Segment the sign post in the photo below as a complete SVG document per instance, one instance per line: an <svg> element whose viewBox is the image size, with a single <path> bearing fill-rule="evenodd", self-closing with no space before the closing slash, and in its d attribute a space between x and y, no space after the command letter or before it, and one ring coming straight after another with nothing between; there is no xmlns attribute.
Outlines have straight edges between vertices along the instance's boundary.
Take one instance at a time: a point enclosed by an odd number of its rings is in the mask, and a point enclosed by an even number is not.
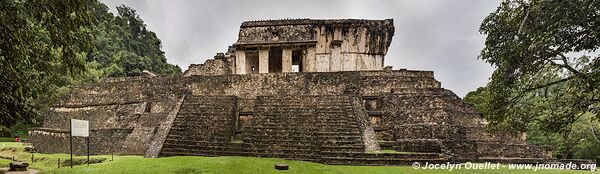
<svg viewBox="0 0 600 174"><path fill-rule="evenodd" d="M84 137L86 138L87 144L87 162L89 165L89 121L85 120L70 119L70 155L71 159L70 163L71 169L73 166L73 136Z"/></svg>

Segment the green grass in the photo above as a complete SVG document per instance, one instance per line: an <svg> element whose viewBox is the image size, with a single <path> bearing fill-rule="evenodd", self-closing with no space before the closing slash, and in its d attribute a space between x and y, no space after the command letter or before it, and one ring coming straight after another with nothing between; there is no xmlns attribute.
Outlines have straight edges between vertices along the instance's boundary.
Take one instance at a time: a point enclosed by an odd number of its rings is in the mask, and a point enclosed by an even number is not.
<svg viewBox="0 0 600 174"><path fill-rule="evenodd" d="M69 166L70 154L46 154L34 153L33 156L35 161L33 164L31 161L32 153L24 152L24 146L21 145L21 143L11 142L0 142L0 159L3 159L2 164L7 164L13 159L23 161L29 163L31 168L39 169L41 171L53 169L58 167L58 161L60 158L61 166ZM111 157L107 155L101 156L91 156L89 160L93 162L91 163L98 162L107 161ZM87 161L87 156L74 156L74 164L81 164Z"/></svg>
<svg viewBox="0 0 600 174"><path fill-rule="evenodd" d="M14 142L15 140L15 138L9 137L0 137L0 142Z"/></svg>
<svg viewBox="0 0 600 174"><path fill-rule="evenodd" d="M5 159L1 159L0 157L0 167L8 167L10 162L11 162L11 160Z"/></svg>
<svg viewBox="0 0 600 174"><path fill-rule="evenodd" d="M291 174L303 173L318 174L361 174L365 173L372 174L395 173L435 174L444 173L457 173L462 174L489 173L493 174L516 173L532 173L547 174L545 173L585 174L600 173L600 172L556 170L542 170L538 171L526 170L510 170L506 168L498 170L469 170L463 169L450 172L447 170L434 170L414 169L410 166L349 166L327 165L318 163L299 161L295 161L272 158L240 157L211 157L189 156L158 158L144 158L140 156L115 156L114 161L110 161L110 156L95 156L92 158L101 159L105 159L103 162L89 165L76 165L72 169L67 166L57 169L57 159L59 158L64 160L69 158L69 154L39 154L35 153L36 161L31 167L39 170L43 173L194 173L237 174L255 173L262 174L276 174L280 173ZM31 154L23 151L23 147L18 143L0 143L0 157L7 158L14 156L18 159L30 162ZM281 171L275 170L273 166L278 163L287 163L291 168L287 171ZM8 164L9 160L4 159L0 159L0 166ZM80 156L76 158L83 161L85 156Z"/></svg>
<svg viewBox="0 0 600 174"><path fill-rule="evenodd" d="M575 171L543 170L539 171L525 170L510 170L506 169L494 170L455 170L451 172L447 170L436 170L414 169L409 166L346 166L326 165L317 163L298 161L293 161L270 158L240 157L177 157L159 158L151 159L138 156L125 156L116 158L114 162L108 162L86 166L78 166L72 169L65 168L47 171L49 173L155 173L204 173L227 174L245 174L249 173L268 174L286 173L291 174L301 174L305 173L316 174L364 174L405 173L428 174L451 173L467 174L474 173L508 174L515 173L538 173L542 174L547 173L596 173L598 172L580 171ZM279 171L274 169L273 166L278 163L287 163L291 168L287 171Z"/></svg>

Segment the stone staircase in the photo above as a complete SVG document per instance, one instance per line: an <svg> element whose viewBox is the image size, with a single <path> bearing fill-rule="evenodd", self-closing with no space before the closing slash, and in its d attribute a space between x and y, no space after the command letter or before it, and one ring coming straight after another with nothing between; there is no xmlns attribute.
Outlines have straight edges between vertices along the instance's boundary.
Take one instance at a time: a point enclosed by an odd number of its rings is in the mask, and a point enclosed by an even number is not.
<svg viewBox="0 0 600 174"><path fill-rule="evenodd" d="M261 96L257 97L252 120L242 128L241 141L233 141L236 130L236 101L234 97L224 96L190 96L185 99L160 152L160 156L248 156L278 158L319 162L330 164L357 165L406 165L415 162L440 162L447 161L446 157L439 153L421 153L417 152L403 153L367 153L363 138L363 129L359 123L359 117L365 115L358 115L357 109L353 104L353 97L342 95L304 95L300 96Z"/></svg>
<svg viewBox="0 0 600 174"><path fill-rule="evenodd" d="M224 144L229 144L235 124L236 100L235 96L187 96L182 105L177 116L174 121L159 156L197 155L207 155L211 154L201 150L216 150L212 147L220 147Z"/></svg>
<svg viewBox="0 0 600 174"><path fill-rule="evenodd" d="M322 156L322 152L364 152L365 148L358 125L357 119L352 106L352 98L349 96L265 96L257 98L257 102L255 110L255 117L251 122L249 127L243 128L246 130L243 135L244 139L243 142L248 144L251 148L258 149L264 149L257 153L265 153L269 154L273 157L313 161L320 161Z"/></svg>
<svg viewBox="0 0 600 174"><path fill-rule="evenodd" d="M314 161L330 164L355 165L405 165L414 162L442 162L448 159L440 153L367 153L362 137L363 133L358 121L362 115L358 115L356 110L362 108L355 108L352 104L353 97L349 96L329 96L275 96L259 97L256 106L256 117L244 135L244 142L254 149L269 149L264 151L274 154L270 157L276 157L301 160Z"/></svg>

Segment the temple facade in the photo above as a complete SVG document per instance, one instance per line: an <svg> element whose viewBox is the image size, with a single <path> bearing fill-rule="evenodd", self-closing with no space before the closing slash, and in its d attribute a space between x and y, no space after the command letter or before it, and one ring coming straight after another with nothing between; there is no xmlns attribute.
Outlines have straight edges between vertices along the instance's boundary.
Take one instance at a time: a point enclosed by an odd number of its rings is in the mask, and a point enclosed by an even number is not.
<svg viewBox="0 0 600 174"><path fill-rule="evenodd" d="M225 53L219 53L202 64L192 64L182 76L152 76L108 78L99 83L78 85L53 104L44 117L43 127L30 129L29 136L37 151L45 153L64 153L69 151L69 119L90 120L91 154L129 154L156 157L191 155L214 156L228 155L282 158L336 164L367 165L403 165L419 162L441 163L448 162L483 162L526 163L565 162L551 157L549 152L539 146L527 144L520 132L486 133L485 128L486 122L482 115L449 90L442 88L431 71L393 70L382 66L394 32L393 20L357 20L353 19L331 20L294 19L244 22L240 27L239 38ZM74 146L74 153L82 155L85 151L84 146ZM74 144L84 143L83 137L73 137Z"/></svg>
<svg viewBox="0 0 600 174"><path fill-rule="evenodd" d="M291 20L250 21L242 23L239 33L239 39L232 45L235 49L234 74L241 74L295 72L327 72L373 70L382 70L385 55L390 44L394 33L393 19L379 20L356 20L352 19L334 20L295 19Z"/></svg>

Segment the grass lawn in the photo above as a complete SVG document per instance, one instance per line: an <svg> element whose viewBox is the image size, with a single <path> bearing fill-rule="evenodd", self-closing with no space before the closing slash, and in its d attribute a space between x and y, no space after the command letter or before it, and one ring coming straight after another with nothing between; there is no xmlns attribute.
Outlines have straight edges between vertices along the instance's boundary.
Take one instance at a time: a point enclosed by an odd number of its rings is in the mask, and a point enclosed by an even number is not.
<svg viewBox="0 0 600 174"><path fill-rule="evenodd" d="M10 162L11 162L11 160L5 159L0 159L0 167L8 167Z"/></svg>
<svg viewBox="0 0 600 174"><path fill-rule="evenodd" d="M498 170L469 170L465 169L452 171L444 170L436 170L414 169L410 166L348 166L326 165L317 163L300 161L294 161L272 158L238 157L209 157L189 156L158 158L144 158L140 156L115 156L114 161L110 161L110 156L92 156L98 163L89 165L85 165L81 161L85 162L85 156L78 156L76 162L83 165L77 165L72 168L68 167L68 162L63 164L64 166L59 169L57 167L57 159L65 160L69 158L69 154L41 154L35 153L36 162L30 165L31 167L39 170L43 173L200 173L233 174L258 173L259 174L280 173L297 174L295 173L326 174L355 174L409 173L424 174L453 173L467 174L484 173L500 174L509 173L572 173L591 174L600 172L557 170L542 170L538 171L528 170L510 170L506 168ZM18 159L28 162L31 162L31 153L23 152L23 148L19 143L5 142L0 142L0 159L0 167L7 166L13 156ZM275 170L273 166L278 163L287 163L291 168L287 171L281 171Z"/></svg>
<svg viewBox="0 0 600 174"><path fill-rule="evenodd" d="M46 154L34 153L33 156L36 162L32 163L31 160L32 154L24 151L24 146L21 145L21 143L11 142L0 142L0 158L1 162L0 166L8 166L8 163L13 159L24 161L29 163L31 168L38 169L42 171L54 169L58 167L58 161L60 158L61 166L68 166L69 164L70 154ZM91 156L89 160L93 163L97 163L109 160L111 156L107 155L101 156ZM87 156L77 156L73 158L74 164L81 164L87 161Z"/></svg>
<svg viewBox="0 0 600 174"><path fill-rule="evenodd" d="M11 137L0 137L0 142L14 142L15 140L15 138Z"/></svg>

